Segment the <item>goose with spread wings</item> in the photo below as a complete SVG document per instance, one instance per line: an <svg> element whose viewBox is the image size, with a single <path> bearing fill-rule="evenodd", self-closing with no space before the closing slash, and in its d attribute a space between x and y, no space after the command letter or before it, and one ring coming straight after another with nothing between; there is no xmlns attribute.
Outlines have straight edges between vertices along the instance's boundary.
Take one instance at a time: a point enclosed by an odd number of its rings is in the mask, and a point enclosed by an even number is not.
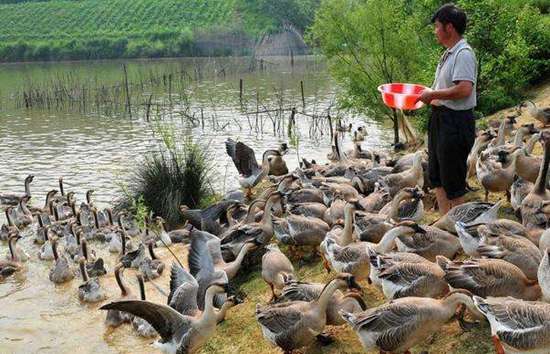
<svg viewBox="0 0 550 354"><path fill-rule="evenodd" d="M232 159L240 175L239 180L240 185L247 190L248 197L250 196L252 188L256 185L268 174L270 166L269 158L272 156L279 156L282 154L277 150L267 150L263 153L261 166L257 163L254 150L242 142L237 142L229 138L225 143L227 153Z"/></svg>

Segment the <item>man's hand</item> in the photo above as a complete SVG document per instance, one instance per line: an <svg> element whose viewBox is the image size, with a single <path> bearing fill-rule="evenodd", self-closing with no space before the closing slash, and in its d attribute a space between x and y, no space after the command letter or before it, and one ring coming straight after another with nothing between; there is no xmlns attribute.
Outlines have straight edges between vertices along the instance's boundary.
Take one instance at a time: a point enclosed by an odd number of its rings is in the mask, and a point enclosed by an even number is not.
<svg viewBox="0 0 550 354"><path fill-rule="evenodd" d="M430 102L434 99L433 92L433 91L429 89L425 89L427 90L422 91L421 95L417 98L416 102L421 101L426 104L430 104Z"/></svg>

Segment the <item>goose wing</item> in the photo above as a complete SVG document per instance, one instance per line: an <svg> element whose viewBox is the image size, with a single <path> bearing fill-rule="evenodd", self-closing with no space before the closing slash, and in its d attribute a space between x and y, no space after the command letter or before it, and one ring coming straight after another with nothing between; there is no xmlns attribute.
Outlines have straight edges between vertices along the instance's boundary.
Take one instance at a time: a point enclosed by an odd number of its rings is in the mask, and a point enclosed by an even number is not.
<svg viewBox="0 0 550 354"><path fill-rule="evenodd" d="M235 166L240 174L247 177L257 172L259 168L253 149L249 147L245 144L241 142L236 142L229 138L226 142L226 150L227 154L231 157L233 161Z"/></svg>
<svg viewBox="0 0 550 354"><path fill-rule="evenodd" d="M495 322L497 322L499 328L495 331L501 341L516 349L523 351L527 351L538 348L547 348L550 342L550 305L542 302L528 302L512 298L490 298L486 300L478 297L474 297L476 305L488 318L493 317Z"/></svg>
<svg viewBox="0 0 550 354"><path fill-rule="evenodd" d="M286 303L276 304L261 308L256 308L256 318L259 323L273 333L277 335L278 334L287 332L292 333L299 323L303 316L302 312L292 306L297 302L288 302Z"/></svg>
<svg viewBox="0 0 550 354"><path fill-rule="evenodd" d="M198 309L197 300L197 296L199 285L195 278L177 263L172 263L170 279L170 292L168 298L168 305L183 315L193 315Z"/></svg>
<svg viewBox="0 0 550 354"><path fill-rule="evenodd" d="M325 285L319 284L315 284L299 282L292 282L284 287L281 294L277 300L277 302L298 301L312 301L316 300L319 296L321 292Z"/></svg>
<svg viewBox="0 0 550 354"><path fill-rule="evenodd" d="M174 340L176 335L187 332L191 327L191 320L170 307L142 300L128 300L124 301L117 301L104 305L99 309L106 310L116 310L130 313L147 321L159 334L164 342L168 342Z"/></svg>
<svg viewBox="0 0 550 354"><path fill-rule="evenodd" d="M449 212L448 216L455 222L460 221L466 224L470 223L476 219L485 212L489 210L494 205L490 203L478 202L470 202L458 206L454 208Z"/></svg>
<svg viewBox="0 0 550 354"><path fill-rule="evenodd" d="M405 342L408 336L418 328L420 324L417 320L417 316L419 315L418 308L412 304L398 301L394 301L370 310L368 310L358 315L355 321L354 326L357 330L370 332L378 335L376 342L377 346L382 350L387 352L391 352L399 348L401 344Z"/></svg>

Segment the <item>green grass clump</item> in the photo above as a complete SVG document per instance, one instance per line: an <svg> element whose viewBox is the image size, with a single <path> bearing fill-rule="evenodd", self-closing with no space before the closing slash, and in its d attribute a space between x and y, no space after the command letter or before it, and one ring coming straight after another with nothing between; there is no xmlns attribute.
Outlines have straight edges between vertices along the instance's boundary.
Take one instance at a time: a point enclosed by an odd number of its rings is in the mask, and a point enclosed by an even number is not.
<svg viewBox="0 0 550 354"><path fill-rule="evenodd" d="M136 205L135 200L139 200L145 207L156 215L161 216L172 226L180 225L183 220L178 206L184 204L193 209L201 207L205 202L214 198L215 194L211 186L212 178L212 167L208 149L188 137L181 139L177 138L172 130L158 127L157 131L161 136L161 145L159 151L151 153L145 156L143 163L138 164L130 176L128 185L120 204L128 206Z"/></svg>

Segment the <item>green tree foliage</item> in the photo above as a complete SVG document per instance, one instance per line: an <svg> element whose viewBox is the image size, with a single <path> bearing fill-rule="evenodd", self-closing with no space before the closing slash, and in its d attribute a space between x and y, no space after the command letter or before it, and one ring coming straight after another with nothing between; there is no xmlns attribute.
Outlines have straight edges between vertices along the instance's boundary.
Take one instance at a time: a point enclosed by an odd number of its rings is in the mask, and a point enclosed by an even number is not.
<svg viewBox="0 0 550 354"><path fill-rule="evenodd" d="M279 0L275 1L269 0L237 0L237 9L239 13L247 14L246 18L249 19L246 24L251 31L259 33L267 31L275 31L287 24L291 24L299 30L303 32L311 24L315 14L315 10L319 7L320 0Z"/></svg>
<svg viewBox="0 0 550 354"><path fill-rule="evenodd" d="M397 123L395 114L382 103L377 87L386 82L422 82L426 74L423 70L428 56L418 29L418 22L414 16L410 16L409 2L398 0L324 0L318 12L310 32L309 41L319 46L322 52L328 59L330 71L344 89L340 102L344 108L351 108L370 112L373 116L388 115L394 122L394 130Z"/></svg>
<svg viewBox="0 0 550 354"><path fill-rule="evenodd" d="M345 107L369 111L375 116L389 113L376 89L378 85L389 82L415 82L431 85L438 60L444 49L436 43L430 19L437 8L446 1L434 0L419 1L405 0L323 0L309 35L310 42L318 46L328 59L331 72L344 89L340 102ZM538 8L525 1L499 0L458 0L457 4L465 9L470 19L466 36L474 48L480 62L480 74L478 92L480 96L478 110L480 114L488 114L507 106L517 103L527 86L548 77L550 62L550 30L548 16L542 15ZM414 113L423 116L425 122L426 110Z"/></svg>

